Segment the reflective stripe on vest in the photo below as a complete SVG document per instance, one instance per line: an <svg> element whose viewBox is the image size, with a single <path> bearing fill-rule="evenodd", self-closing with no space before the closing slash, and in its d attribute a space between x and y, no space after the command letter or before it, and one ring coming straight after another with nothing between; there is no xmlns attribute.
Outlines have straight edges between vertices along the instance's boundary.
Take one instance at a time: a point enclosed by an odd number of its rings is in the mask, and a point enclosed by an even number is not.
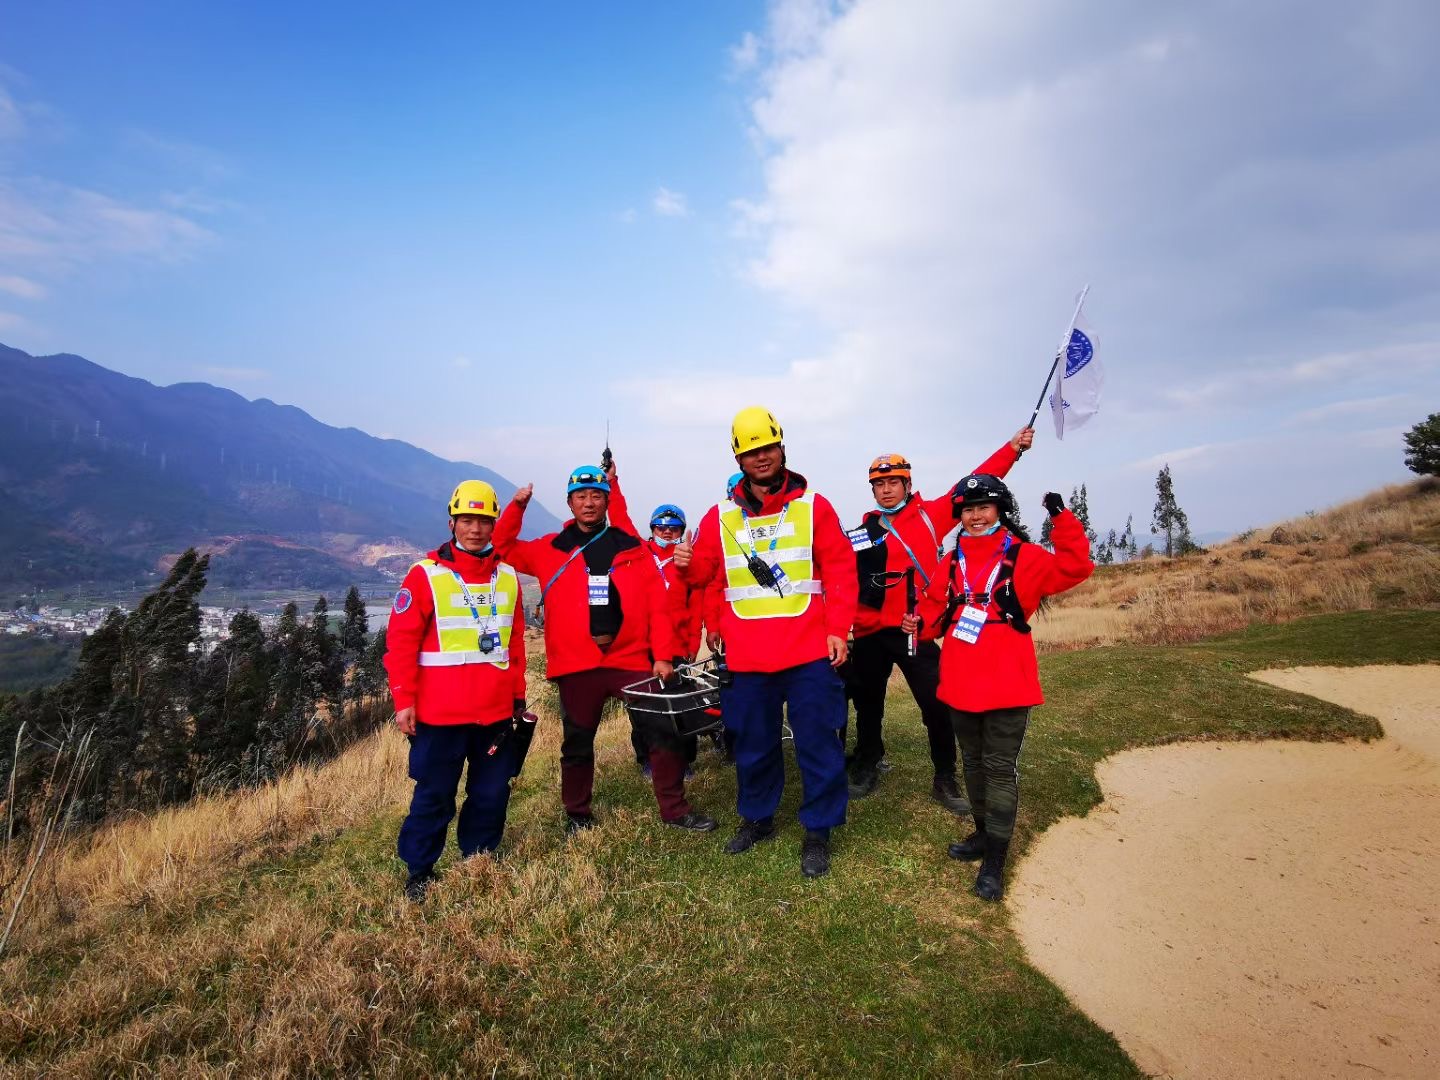
<svg viewBox="0 0 1440 1080"><path fill-rule="evenodd" d="M813 525L813 495L808 492L786 504L783 523L780 514L746 518L739 507L731 503L718 504L726 586L724 597L736 616L746 619L799 616L809 608L811 597L822 592L820 581L815 579L812 549ZM761 559L772 566L781 566L789 584L782 597L774 589L759 586L747 565L752 547ZM769 547L772 538L776 542L773 551Z"/></svg>
<svg viewBox="0 0 1440 1080"><path fill-rule="evenodd" d="M434 603L434 617L439 649L422 651L417 659L421 667L444 667L468 664L489 664L503 670L509 667L509 646L520 589L517 573L509 564L498 562L493 579L495 593L491 595L491 582L462 584L450 568L425 558L418 563L427 573ZM498 644L487 652L480 649L481 633L498 634Z"/></svg>

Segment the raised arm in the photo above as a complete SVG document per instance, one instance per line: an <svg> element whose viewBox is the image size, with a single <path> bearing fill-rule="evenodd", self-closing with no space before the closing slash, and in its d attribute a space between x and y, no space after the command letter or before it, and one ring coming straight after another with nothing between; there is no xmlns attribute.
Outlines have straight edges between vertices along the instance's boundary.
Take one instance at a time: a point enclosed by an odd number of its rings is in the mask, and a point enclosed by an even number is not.
<svg viewBox="0 0 1440 1080"><path fill-rule="evenodd" d="M1022 453L1032 446L1035 431L1027 427L1016 432L1007 443L1003 445L971 472L992 475L1003 479L1018 461ZM923 501L925 512L938 523L945 521L958 524L959 516L951 497L954 484L939 498Z"/></svg>
<svg viewBox="0 0 1440 1080"><path fill-rule="evenodd" d="M500 557L522 573L537 576L539 571L534 567L533 549L537 541L520 541L519 536L522 529L525 509L533 494L533 484L528 484L517 490L497 521L492 536L492 543Z"/></svg>
<svg viewBox="0 0 1440 1080"><path fill-rule="evenodd" d="M611 526L643 540L644 538L637 530L628 512L628 503L621 489L616 468L613 463L607 475L611 489L609 497L608 519Z"/></svg>

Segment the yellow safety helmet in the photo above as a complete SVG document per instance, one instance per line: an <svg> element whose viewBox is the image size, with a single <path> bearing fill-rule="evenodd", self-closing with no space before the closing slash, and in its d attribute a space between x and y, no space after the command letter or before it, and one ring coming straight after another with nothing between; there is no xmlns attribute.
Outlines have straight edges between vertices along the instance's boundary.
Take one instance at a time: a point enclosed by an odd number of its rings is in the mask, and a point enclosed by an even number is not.
<svg viewBox="0 0 1440 1080"><path fill-rule="evenodd" d="M731 441L733 453L738 456L751 450L782 443L784 436L780 423L769 410L758 406L752 406L741 410L733 419Z"/></svg>
<svg viewBox="0 0 1440 1080"><path fill-rule="evenodd" d="M493 486L483 481L475 480L464 480L455 488L448 505L448 512L451 517L467 514L472 514L494 518L499 516L498 498Z"/></svg>

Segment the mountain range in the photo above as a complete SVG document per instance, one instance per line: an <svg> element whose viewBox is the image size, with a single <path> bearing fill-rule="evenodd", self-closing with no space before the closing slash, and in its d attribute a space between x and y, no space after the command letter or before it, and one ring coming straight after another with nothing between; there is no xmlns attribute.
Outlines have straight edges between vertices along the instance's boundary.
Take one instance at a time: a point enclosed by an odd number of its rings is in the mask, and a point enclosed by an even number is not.
<svg viewBox="0 0 1440 1080"><path fill-rule="evenodd" d="M143 585L189 545L212 552L211 582L231 587L334 589L399 568L444 537L444 502L458 481L473 477L493 483L503 504L517 486L481 464L445 460L405 442L323 424L300 409L203 383L158 386L69 354L37 356L0 344L0 596L12 597L29 591ZM526 516L527 536L552 530L560 524L550 512L533 502Z"/></svg>

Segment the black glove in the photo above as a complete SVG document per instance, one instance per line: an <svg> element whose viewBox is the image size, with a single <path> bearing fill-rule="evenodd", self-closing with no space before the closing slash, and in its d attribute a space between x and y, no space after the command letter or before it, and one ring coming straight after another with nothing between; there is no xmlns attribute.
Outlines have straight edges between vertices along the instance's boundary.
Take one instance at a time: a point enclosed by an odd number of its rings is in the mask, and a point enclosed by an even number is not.
<svg viewBox="0 0 1440 1080"><path fill-rule="evenodd" d="M1059 493L1050 492L1045 495L1043 501L1043 505L1052 518L1057 516L1065 510L1065 505L1062 497Z"/></svg>

